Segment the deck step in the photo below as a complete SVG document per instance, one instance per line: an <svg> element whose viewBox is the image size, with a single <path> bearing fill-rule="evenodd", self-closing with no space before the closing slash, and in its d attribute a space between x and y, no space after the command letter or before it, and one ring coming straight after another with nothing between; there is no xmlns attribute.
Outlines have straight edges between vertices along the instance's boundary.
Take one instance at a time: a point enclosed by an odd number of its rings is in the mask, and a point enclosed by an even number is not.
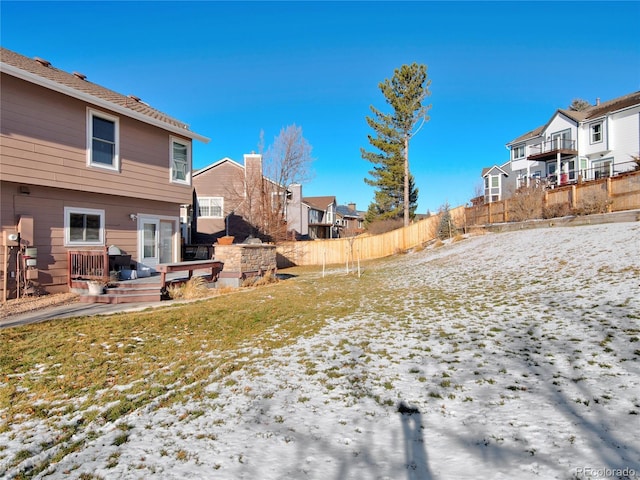
<svg viewBox="0 0 640 480"><path fill-rule="evenodd" d="M110 287L106 289L105 294L123 295L134 294L161 293L161 288L160 283L156 285L152 285L131 287Z"/></svg>
<svg viewBox="0 0 640 480"><path fill-rule="evenodd" d="M153 302L157 302L161 301L161 294L159 289L154 292L133 292L122 294L124 293L107 293L100 295L80 295L79 301L83 303L100 303L115 304L132 303Z"/></svg>

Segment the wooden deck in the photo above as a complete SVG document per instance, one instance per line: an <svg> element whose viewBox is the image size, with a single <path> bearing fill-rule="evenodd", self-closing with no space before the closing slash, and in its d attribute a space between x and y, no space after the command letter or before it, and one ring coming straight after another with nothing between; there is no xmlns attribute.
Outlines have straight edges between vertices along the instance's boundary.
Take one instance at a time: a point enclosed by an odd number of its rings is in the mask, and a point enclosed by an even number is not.
<svg viewBox="0 0 640 480"><path fill-rule="evenodd" d="M163 289L166 287L166 276L168 273L183 272L188 272L188 278L192 277L194 271L199 270L205 270L210 271L208 281L211 282L216 280L223 267L223 262L215 260L200 260L196 261L189 261L172 263L158 264L155 268L156 271L160 273L160 282Z"/></svg>

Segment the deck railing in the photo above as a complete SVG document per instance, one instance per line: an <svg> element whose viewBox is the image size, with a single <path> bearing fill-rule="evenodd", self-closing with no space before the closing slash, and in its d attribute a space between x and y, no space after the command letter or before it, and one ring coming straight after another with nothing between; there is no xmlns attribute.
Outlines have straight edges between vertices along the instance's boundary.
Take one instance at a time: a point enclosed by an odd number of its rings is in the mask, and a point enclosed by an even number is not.
<svg viewBox="0 0 640 480"><path fill-rule="evenodd" d="M575 140L560 138L555 138L536 144L530 146L530 156L553 152L559 150L576 150L576 142Z"/></svg>
<svg viewBox="0 0 640 480"><path fill-rule="evenodd" d="M68 281L70 286L73 279L77 279L109 281L109 263L108 248L98 250L76 250L67 252L68 268Z"/></svg>
<svg viewBox="0 0 640 480"><path fill-rule="evenodd" d="M551 189L559 186L596 180L611 177L630 172L640 170L640 165L634 161L618 163L615 164L611 161L587 168L577 169L571 169L561 173L560 175L552 174L545 177L534 176L528 177L524 176L516 179L516 187L531 186L542 187L547 189Z"/></svg>

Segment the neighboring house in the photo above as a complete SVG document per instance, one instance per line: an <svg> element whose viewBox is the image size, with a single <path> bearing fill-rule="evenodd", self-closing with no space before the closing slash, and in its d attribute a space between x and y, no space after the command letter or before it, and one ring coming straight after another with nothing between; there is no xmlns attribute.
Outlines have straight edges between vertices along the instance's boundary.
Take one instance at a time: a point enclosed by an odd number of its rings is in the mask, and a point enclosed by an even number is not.
<svg viewBox="0 0 640 480"><path fill-rule="evenodd" d="M302 190L302 185L298 184L293 184L289 186L290 196L287 209L287 223L289 232L291 232L291 237L295 239L300 239L309 238L309 223L308 206L303 203Z"/></svg>
<svg viewBox="0 0 640 480"><path fill-rule="evenodd" d="M191 225L192 243L211 244L222 236L229 235L236 237L236 241L242 241L250 236L259 237L272 232L264 232L270 225L276 228L280 224L289 231L294 230L296 225L289 225L289 216L300 218L301 186L293 185L289 188L278 185L263 175L261 154L244 154L244 166L229 158L224 158L194 173L193 178L194 193ZM282 217L288 223L282 224ZM273 215L281 215L278 220Z"/></svg>
<svg viewBox="0 0 640 480"><path fill-rule="evenodd" d="M512 174L511 169L511 162L509 161L500 166L496 165L482 170L482 174L484 189L484 203L489 203L503 200L505 197L509 197L515 189L515 178Z"/></svg>
<svg viewBox="0 0 640 480"><path fill-rule="evenodd" d="M364 232L364 212L357 211L355 203L351 203L347 205L338 205L336 209L336 224L339 229L339 237L349 237L358 235Z"/></svg>
<svg viewBox="0 0 640 480"><path fill-rule="evenodd" d="M635 169L637 165L632 158L640 153L640 91L605 102L597 100L596 104L580 111L558 109L546 124L522 135L507 144L511 157L506 164L490 169L484 169L482 174L485 179L485 201L489 202L511 195L516 188L525 185L541 185L549 188L611 176Z"/></svg>
<svg viewBox="0 0 640 480"><path fill-rule="evenodd" d="M104 251L113 244L130 256L134 266L145 266L152 270L158 263L180 261L180 208L192 201L191 168L192 141L196 139L206 143L208 139L191 131L184 122L174 119L142 102L138 97L122 95L91 82L81 73L68 73L39 58L31 59L1 47L0 65L2 92L0 108L0 226L8 255L0 254L2 272L9 292L16 291L15 275L26 265L19 265L19 251L26 252L26 247L37 249L37 258L30 262L30 280L37 288L52 292L68 290L69 252ZM12 233L20 235L20 243L7 240Z"/></svg>
<svg viewBox="0 0 640 480"><path fill-rule="evenodd" d="M307 210L308 226L308 238L313 239L339 238L338 228L336 224L337 216L336 218L337 205L335 196L320 196L318 197L304 197L302 201Z"/></svg>

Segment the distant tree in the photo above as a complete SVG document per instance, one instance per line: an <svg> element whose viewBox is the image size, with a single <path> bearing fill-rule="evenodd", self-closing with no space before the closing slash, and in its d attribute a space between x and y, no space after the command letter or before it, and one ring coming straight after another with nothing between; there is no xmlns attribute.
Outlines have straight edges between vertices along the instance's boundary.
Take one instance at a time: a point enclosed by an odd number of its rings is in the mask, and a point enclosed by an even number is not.
<svg viewBox="0 0 640 480"><path fill-rule="evenodd" d="M369 173L373 179L365 178L365 183L378 189L375 194L375 198L367 213L366 221L371 222L378 218L393 218L402 215L404 219L404 226L408 225L411 217L415 214L418 192L409 170L409 144L411 139L429 119L428 111L432 106L422 104L430 94L429 87L431 82L427 78L427 66L415 63L397 68L392 78L378 84L387 104L391 107L391 113L384 113L370 105L373 117L366 117L367 124L375 131L375 136L368 135L368 141L376 151L371 152L361 148L361 156L375 165Z"/></svg>
<svg viewBox="0 0 640 480"><path fill-rule="evenodd" d="M264 155L264 165L265 175L261 180L262 186L260 190L261 220L261 230L275 240L283 240L286 236L285 208L287 199L286 192L281 187L287 188L292 184L301 184L310 180L313 175L312 166L313 160L312 153L312 147L304 137L302 128L293 124L281 129L271 145L267 149Z"/></svg>
<svg viewBox="0 0 640 480"><path fill-rule="evenodd" d="M304 137L302 128L292 124L282 129L271 145L267 149L264 155L266 176L277 184L285 186L295 183L303 183L309 181L313 175L312 168L313 158L311 154L313 148Z"/></svg>
<svg viewBox="0 0 640 480"><path fill-rule="evenodd" d="M383 185L379 184L379 189L374 194L374 200L369 206L365 216L365 223L367 226L377 221L384 220L403 219L404 191L403 185L404 183L400 173L398 174L393 182L392 172L399 169L390 168L386 171L386 175L380 175L389 181ZM410 193L411 217L413 218L417 204L418 189L414 185L414 179L411 174L409 178L410 185L409 189ZM402 164L396 164L397 167Z"/></svg>
<svg viewBox="0 0 640 480"><path fill-rule="evenodd" d="M228 215L234 225L234 233L244 229L244 234L276 242L287 239L286 206L288 198L288 187L295 183L303 183L312 177L312 147L304 137L300 126L290 125L282 129L264 153L264 133L260 132L259 149L259 156L248 163L246 157L244 170L237 172L235 177L227 179L226 205L225 215Z"/></svg>
<svg viewBox="0 0 640 480"><path fill-rule="evenodd" d="M572 103L568 106L569 110L576 111L582 111L592 106L588 101L581 99L577 98L572 101Z"/></svg>
<svg viewBox="0 0 640 480"><path fill-rule="evenodd" d="M440 216L441 214L438 230L438 238L442 240L451 238L455 236L457 231L457 228L454 223L450 211L450 207L448 203L446 203L440 207Z"/></svg>

